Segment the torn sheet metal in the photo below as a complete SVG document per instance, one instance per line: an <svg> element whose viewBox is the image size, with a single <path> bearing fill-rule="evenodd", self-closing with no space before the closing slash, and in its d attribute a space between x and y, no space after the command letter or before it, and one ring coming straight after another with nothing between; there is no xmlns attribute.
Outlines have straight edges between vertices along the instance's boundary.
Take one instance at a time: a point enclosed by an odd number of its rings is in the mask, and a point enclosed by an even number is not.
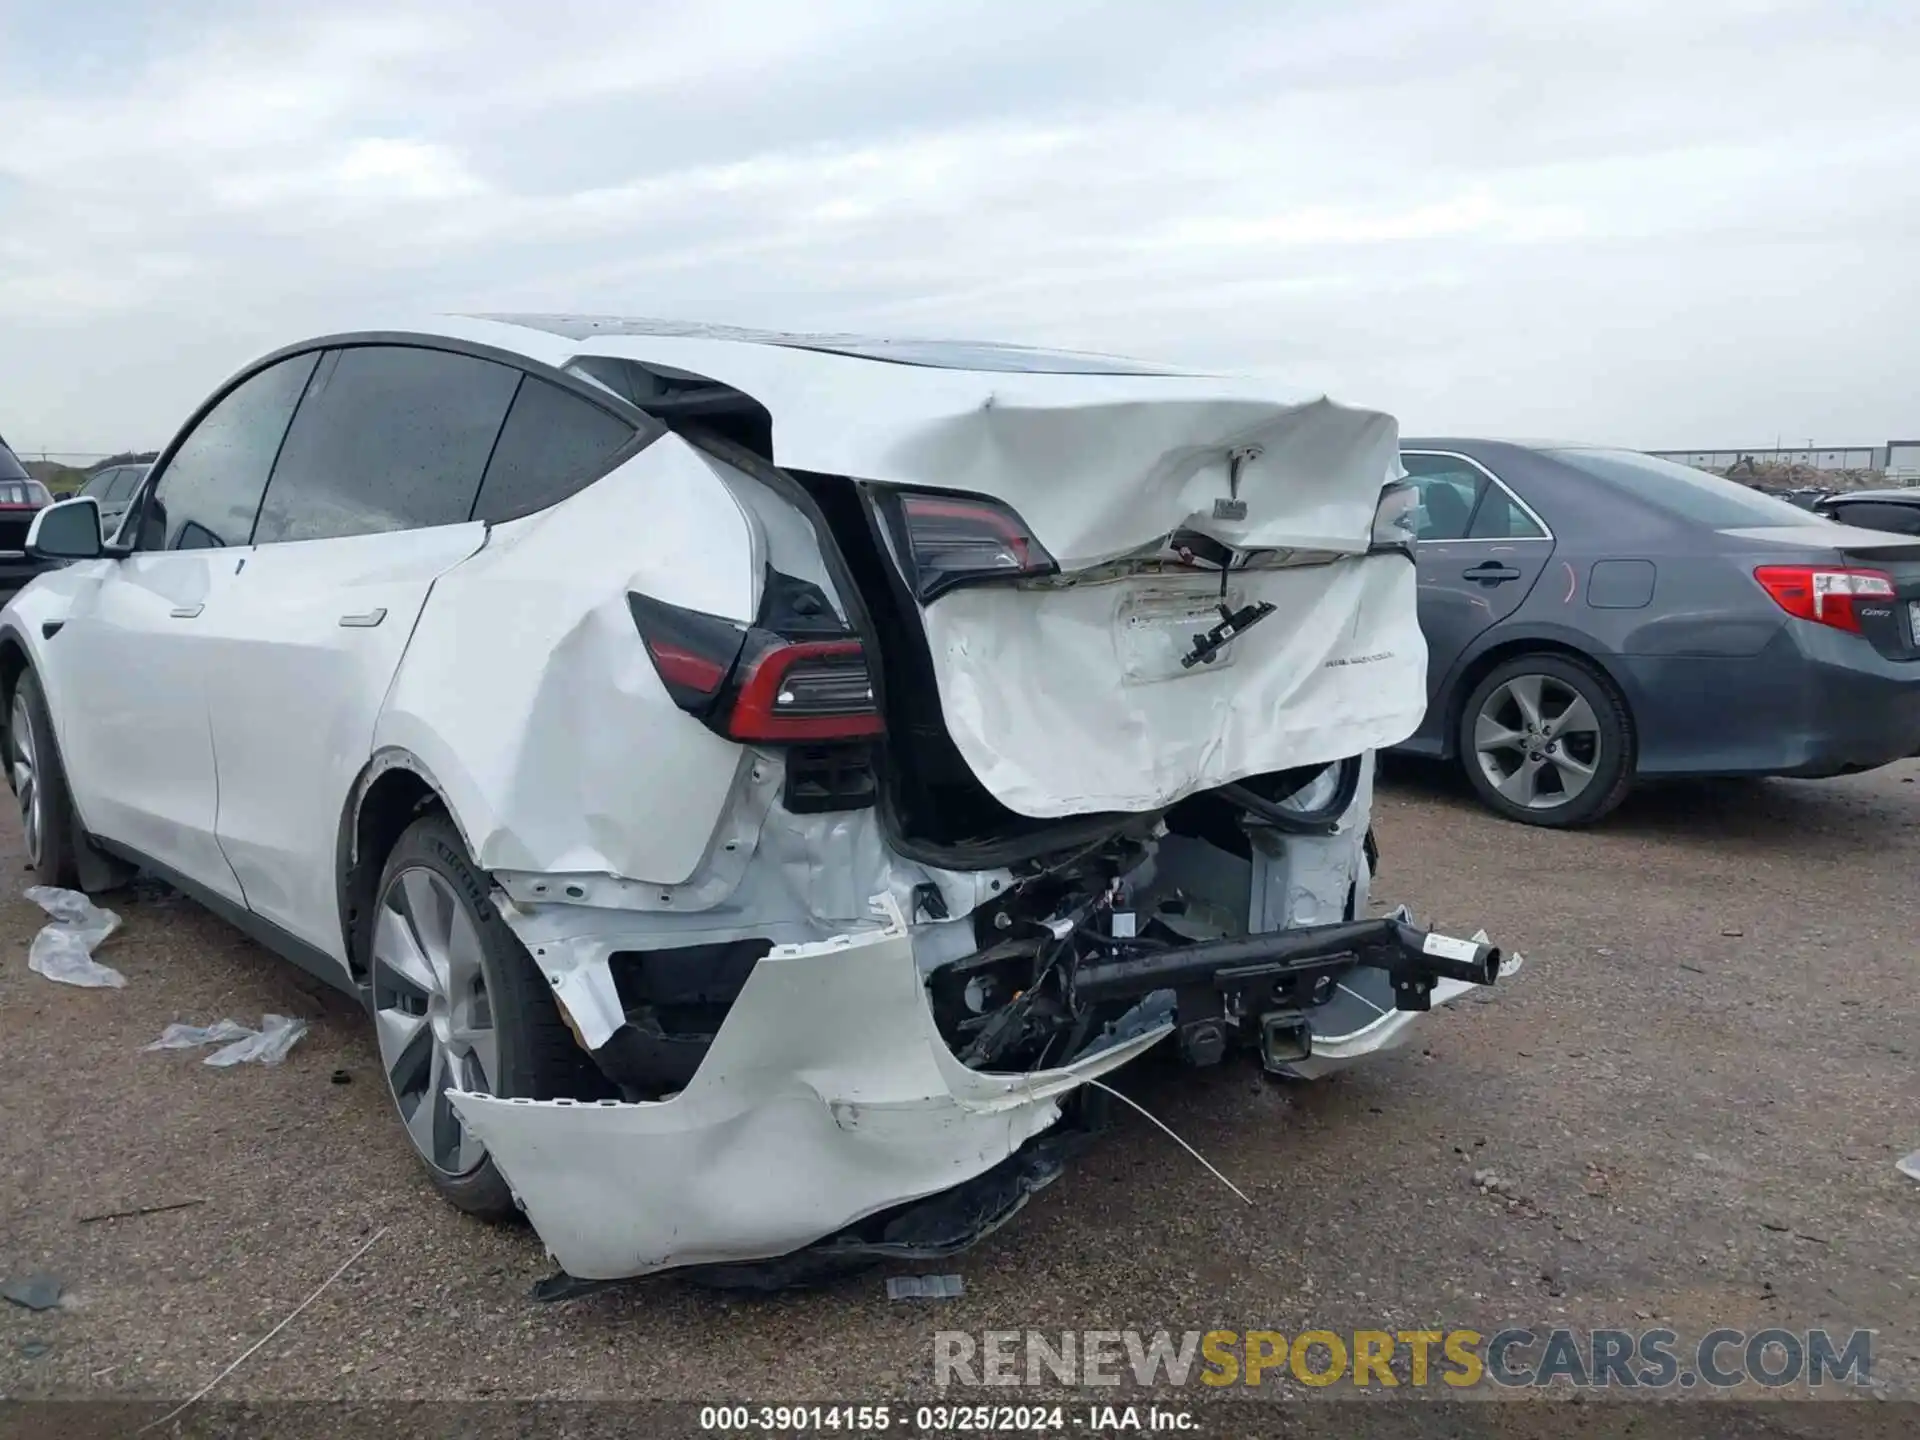
<svg viewBox="0 0 1920 1440"><path fill-rule="evenodd" d="M1253 379L1174 373L1092 357L1056 356L1044 368L1010 365L1003 347L919 346L915 362L901 363L869 346L834 348L745 331L687 335L685 327L604 317L502 316L489 318L435 317L431 326L559 364L583 355L626 359L730 386L764 406L772 418L774 462L786 468L995 496L1014 507L1065 570L1082 569L1188 526L1238 547L1365 551L1381 484L1397 470L1398 427L1391 417ZM1245 500L1244 519L1217 518L1215 499ZM1236 493L1229 452L1243 451Z"/></svg>
<svg viewBox="0 0 1920 1440"><path fill-rule="evenodd" d="M495 1160L560 1266L581 1280L622 1278L688 1264L759 1259L785 1254L888 1207L943 1191L990 1169L1058 1120L1060 1098L1145 1052L1171 1029L1166 1021L1068 1066L1024 1074L982 1074L955 1060L935 1027L907 931L897 917L886 929L774 950L755 968L686 1091L654 1103L535 1101L453 1092L452 1103Z"/></svg>
<svg viewBox="0 0 1920 1440"><path fill-rule="evenodd" d="M1426 708L1426 645L1417 620L1415 567L1399 554L1385 554L1322 565L1236 573L1231 590L1237 604L1264 599L1278 612L1232 641L1216 663L1183 669L1164 641L1207 629L1220 589L1215 575L1046 588L976 587L952 591L925 608L924 617L947 728L972 771L1000 802L1022 814L1041 817L1157 808L1207 788L1269 771L1332 761L1399 742L1416 729Z"/></svg>

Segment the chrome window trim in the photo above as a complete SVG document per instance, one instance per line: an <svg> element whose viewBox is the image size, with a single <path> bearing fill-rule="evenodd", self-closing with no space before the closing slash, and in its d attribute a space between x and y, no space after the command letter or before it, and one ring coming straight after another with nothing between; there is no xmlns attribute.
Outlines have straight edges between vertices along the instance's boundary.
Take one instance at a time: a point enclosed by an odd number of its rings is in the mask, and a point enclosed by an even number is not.
<svg viewBox="0 0 1920 1440"><path fill-rule="evenodd" d="M1426 544L1510 544L1525 540L1545 539L1551 541L1556 539L1554 533L1538 513L1479 460L1460 452L1422 448L1418 449L1403 448L1398 452L1402 456L1412 455L1448 458L1463 462L1484 476L1490 484L1496 487L1538 527L1541 535L1533 537L1480 537L1416 542Z"/></svg>

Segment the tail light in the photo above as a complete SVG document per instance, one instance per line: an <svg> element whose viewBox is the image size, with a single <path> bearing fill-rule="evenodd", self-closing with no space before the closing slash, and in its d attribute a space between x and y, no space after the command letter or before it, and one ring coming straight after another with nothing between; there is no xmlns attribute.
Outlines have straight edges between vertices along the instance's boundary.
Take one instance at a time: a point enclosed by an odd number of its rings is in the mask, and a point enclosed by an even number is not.
<svg viewBox="0 0 1920 1440"><path fill-rule="evenodd" d="M1855 606L1857 598L1891 599L1896 592L1891 576L1875 569L1804 566L1762 566L1754 571L1755 578L1781 608L1796 617L1857 634L1863 632Z"/></svg>
<svg viewBox="0 0 1920 1440"><path fill-rule="evenodd" d="M1057 573L1058 565L1022 519L1009 507L988 498L931 493L895 492L888 501L898 555L919 600L926 603L947 590L963 584Z"/></svg>
<svg viewBox="0 0 1920 1440"><path fill-rule="evenodd" d="M818 742L871 737L883 731L863 650L858 639L792 641L769 631L670 605L643 595L629 594L629 607L651 660L675 704L727 738L754 743Z"/></svg>
<svg viewBox="0 0 1920 1440"><path fill-rule="evenodd" d="M758 631L769 643L745 664L724 732L736 740L770 742L809 741L866 737L880 734L882 726L860 640L791 643Z"/></svg>

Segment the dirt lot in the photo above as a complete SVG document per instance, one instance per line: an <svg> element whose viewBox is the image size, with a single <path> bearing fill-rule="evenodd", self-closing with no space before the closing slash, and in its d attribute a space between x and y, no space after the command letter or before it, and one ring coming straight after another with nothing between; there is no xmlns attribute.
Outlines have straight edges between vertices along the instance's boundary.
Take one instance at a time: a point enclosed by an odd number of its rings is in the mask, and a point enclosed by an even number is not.
<svg viewBox="0 0 1920 1440"><path fill-rule="evenodd" d="M268 1330L379 1228L386 1232L364 1259L221 1387L229 1396L856 1398L927 1390L934 1329L1307 1328L1534 1325L1875 1327L1882 1388L1910 1395L1920 1383L1920 1189L1893 1165L1920 1144L1920 987L1914 986L1920 767L1852 779L1689 788L1639 797L1596 834L1535 833L1494 821L1443 781L1415 775L1381 794L1382 892L1459 934L1483 925L1529 964L1509 985L1433 1018L1414 1048L1326 1085L1275 1086L1250 1069L1138 1071L1122 1080L1255 1199L1251 1210L1134 1116L1007 1229L957 1264L968 1290L958 1302L889 1303L879 1271L823 1293L745 1300L655 1281L543 1308L526 1293L550 1268L530 1231L470 1223L432 1195L389 1113L365 1019L188 903L116 899L127 923L101 954L130 977L125 991L84 992L47 983L24 964L40 912L18 896L0 902L0 1277L50 1270L70 1288L66 1308L41 1315L0 1303L0 1394L186 1397ZM193 1052L141 1053L167 1022L305 1015L314 1027L282 1069L211 1070ZM87 1221L99 1212L185 1200L204 1203L138 1218ZM22 875L16 825L7 814L0 867ZM1511 1198L1474 1184L1492 1170Z"/></svg>

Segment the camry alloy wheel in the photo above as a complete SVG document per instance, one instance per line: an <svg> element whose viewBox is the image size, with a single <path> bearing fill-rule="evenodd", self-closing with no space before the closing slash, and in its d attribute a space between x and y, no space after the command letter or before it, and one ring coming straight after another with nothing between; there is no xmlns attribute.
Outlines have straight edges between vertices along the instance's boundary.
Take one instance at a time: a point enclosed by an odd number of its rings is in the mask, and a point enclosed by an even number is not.
<svg viewBox="0 0 1920 1440"><path fill-rule="evenodd" d="M468 1132L447 1097L450 1089L493 1094L499 1071L499 1042L485 982L480 938L473 920L446 878L430 868L413 867L395 873L380 901L372 943L371 970L377 1035L383 1070L410 1139L423 1159L447 1176L472 1173L487 1158L482 1142Z"/></svg>
<svg viewBox="0 0 1920 1440"><path fill-rule="evenodd" d="M1475 718L1471 734L1477 762L1489 784L1510 803L1530 809L1549 810L1572 803L1592 784L1601 760L1603 739L1599 720L1589 700L1568 682L1552 675L1524 674L1515 676L1490 692Z"/></svg>
<svg viewBox="0 0 1920 1440"><path fill-rule="evenodd" d="M43 841L43 809L31 710L25 691L16 691L12 706L9 732L11 777L20 813L27 859L35 868L40 864Z"/></svg>

